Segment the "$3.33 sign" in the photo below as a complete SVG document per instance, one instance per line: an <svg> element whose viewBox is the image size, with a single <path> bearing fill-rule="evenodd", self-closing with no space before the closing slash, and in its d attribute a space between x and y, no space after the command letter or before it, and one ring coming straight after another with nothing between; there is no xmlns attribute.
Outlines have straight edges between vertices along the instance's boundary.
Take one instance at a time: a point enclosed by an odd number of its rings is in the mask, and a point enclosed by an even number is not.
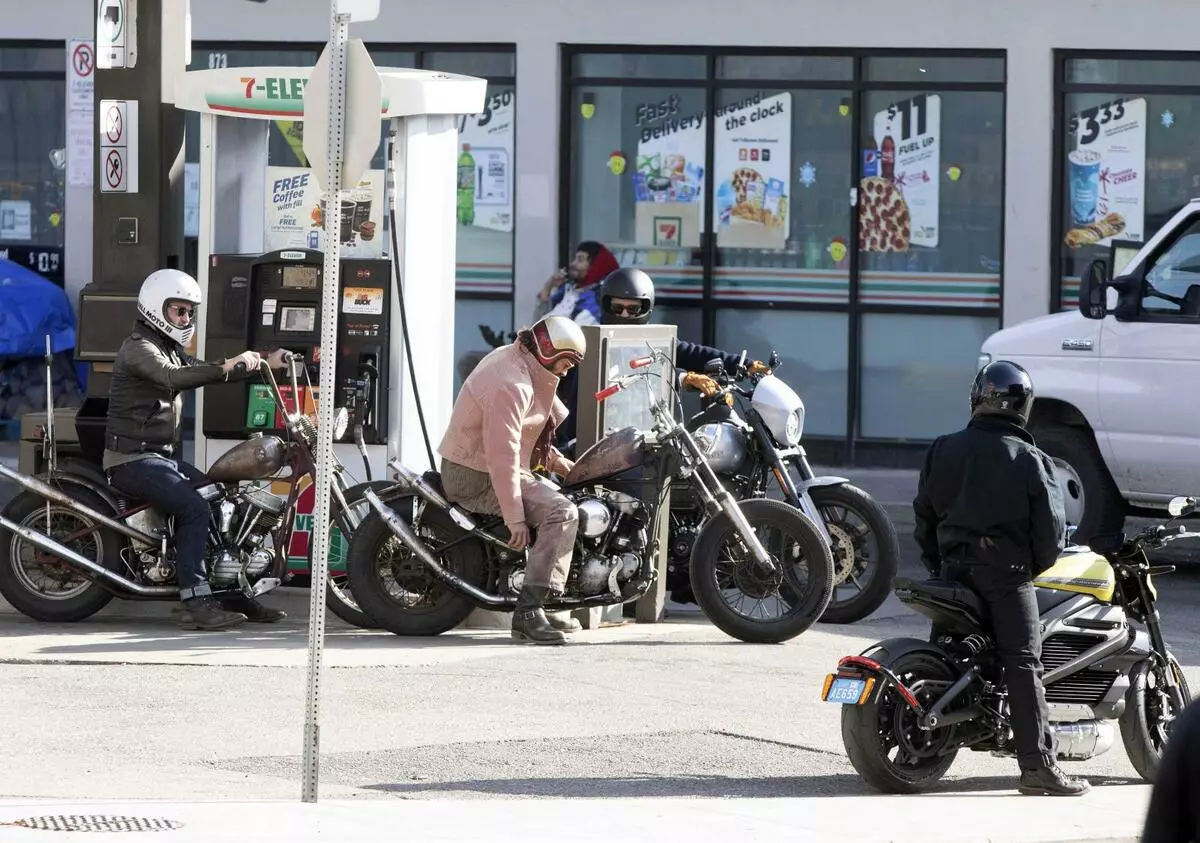
<svg viewBox="0 0 1200 843"><path fill-rule="evenodd" d="M1078 135L1078 142L1080 146L1086 146L1096 141L1100 134L1102 127L1110 123L1124 119L1126 115L1125 99L1121 98L1083 110L1071 116L1069 122L1069 132L1073 135Z"/></svg>

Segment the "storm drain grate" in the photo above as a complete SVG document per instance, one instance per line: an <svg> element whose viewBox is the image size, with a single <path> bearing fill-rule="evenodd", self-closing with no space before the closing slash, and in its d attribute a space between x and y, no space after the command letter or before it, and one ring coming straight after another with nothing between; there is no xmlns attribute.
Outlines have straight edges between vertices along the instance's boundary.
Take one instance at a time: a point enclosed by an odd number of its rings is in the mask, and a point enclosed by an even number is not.
<svg viewBox="0 0 1200 843"><path fill-rule="evenodd" d="M36 830L71 832L151 832L175 830L182 827L183 823L170 819L120 816L82 815L53 815L19 819L12 822L0 822L0 826L13 826Z"/></svg>

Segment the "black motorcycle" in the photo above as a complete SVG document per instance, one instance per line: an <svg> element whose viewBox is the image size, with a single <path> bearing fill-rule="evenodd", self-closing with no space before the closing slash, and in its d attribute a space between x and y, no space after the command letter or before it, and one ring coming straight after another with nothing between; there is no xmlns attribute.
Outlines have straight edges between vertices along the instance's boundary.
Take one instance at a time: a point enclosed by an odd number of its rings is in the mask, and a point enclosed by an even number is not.
<svg viewBox="0 0 1200 843"><path fill-rule="evenodd" d="M1089 547L1067 547L1052 567L1034 580L1041 621L1043 680L1058 760L1084 761L1110 750L1118 729L1132 765L1144 779L1152 783L1175 717L1192 701L1188 684L1162 633L1154 576L1174 572L1174 566L1151 566L1146 553L1178 538L1200 536L1168 522L1131 537L1121 534L1094 538ZM951 581L896 579L895 590L900 600L935 623L936 639L893 638L874 645L860 655L843 657L823 685L822 700L842 705L842 737L850 762L867 783L886 793L915 793L928 789L947 772L961 748L1014 757L1012 729L1001 663L989 631L987 605L968 587ZM1193 512L1197 502L1190 498L1175 498L1168 509L1174 518Z"/></svg>
<svg viewBox="0 0 1200 843"><path fill-rule="evenodd" d="M829 601L832 575L831 551L812 520L785 502L757 499L739 501L724 488L697 442L675 415L674 366L661 351L629 363L638 372L621 378L595 395L601 401L638 382L646 384L653 423L647 431L630 426L611 432L582 454L560 484L541 476L578 507L578 537L563 592L544 606L549 611L627 604L645 595L657 579L658 533L665 491L692 490L704 504L706 518L690 557L697 599L714 626L743 641L778 643L803 633L818 619ZM462 623L474 607L512 612L524 581L527 554L507 548L509 535L501 517L468 512L447 500L436 471L419 475L393 459L396 490L363 493L373 511L358 525L349 544L348 573L354 599L379 627L400 635L438 635ZM669 378L671 398L661 398L648 386L653 378Z"/></svg>
<svg viewBox="0 0 1200 843"><path fill-rule="evenodd" d="M870 615L886 600L899 564L900 550L897 533L884 508L867 493L840 476L815 476L801 442L806 411L801 397L775 374L781 364L778 355L772 351L768 373L748 373L744 349L735 371L729 374L720 358L710 362L703 372L719 384L720 392L702 399L703 409L686 424L725 487L740 501L764 497L777 486L783 500L804 512L817 525L830 545L834 561L834 592L820 621L830 623L852 623ZM703 527L705 513L702 500L685 489L672 493L670 551L667 583L675 602L693 602L689 561L696 536ZM733 408L737 398L741 413Z"/></svg>

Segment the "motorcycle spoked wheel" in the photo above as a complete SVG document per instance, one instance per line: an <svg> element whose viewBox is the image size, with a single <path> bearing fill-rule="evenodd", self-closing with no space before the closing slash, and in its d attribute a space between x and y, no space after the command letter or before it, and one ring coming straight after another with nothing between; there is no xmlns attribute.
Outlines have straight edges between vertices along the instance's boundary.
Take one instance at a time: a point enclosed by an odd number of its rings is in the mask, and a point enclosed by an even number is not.
<svg viewBox="0 0 1200 843"><path fill-rule="evenodd" d="M892 582L898 572L900 553L899 541L895 528L883 507L863 490L848 484L810 488L809 493L833 540L834 577L833 590L829 604L819 620L823 623L843 624L856 622L872 614L886 601L891 591ZM850 590L844 600L838 597ZM865 575L865 586L859 581Z"/></svg>
<svg viewBox="0 0 1200 843"><path fill-rule="evenodd" d="M750 499L738 503L745 518L756 534L763 527L773 528L788 537L785 546L758 537L781 570L763 571L744 546L732 521L722 511L705 526L696 542L690 562L690 582L696 600L711 622L729 636L751 643L780 643L800 635L813 625L827 606L832 589L833 563L829 546L808 518L798 510L782 502L766 499ZM786 610L777 620L757 620L738 611L726 600L724 592L734 590L754 600L755 608L772 598ZM807 574L802 581L796 570L802 565ZM790 557L781 559L780 546ZM788 591L788 598L781 597L781 591Z"/></svg>
<svg viewBox="0 0 1200 843"><path fill-rule="evenodd" d="M14 533L0 529L0 592L9 604L28 617L44 622L76 622L84 620L106 606L113 598L113 594L91 580L68 563L57 560ZM97 526L88 517L58 504L51 502L49 528L47 533L46 500L24 491L11 501L5 512L7 518L17 524L44 533L60 543L68 536ZM67 547L87 559L98 563L115 572L124 572L121 554L123 543L119 536L107 529L101 528L68 542ZM60 489L74 500L100 513L110 511L105 501L90 491L67 484ZM38 581L30 571L34 567L46 579ZM50 589L51 583L56 583L60 588Z"/></svg>
<svg viewBox="0 0 1200 843"><path fill-rule="evenodd" d="M873 700L862 705L843 705L841 722L843 743L852 766L869 785L887 794L916 794L929 789L949 771L958 749L946 749L955 736L955 726L926 731L919 728L916 714L900 696L894 687L890 686ZM957 678L950 667L931 653L913 652L899 658L889 666L924 707L932 705Z"/></svg>
<svg viewBox="0 0 1200 843"><path fill-rule="evenodd" d="M330 540L330 554L326 594L326 605L329 611L348 624L364 629L376 629L374 622L358 605L353 596L346 570L346 558L350 541L354 532L351 521L337 511L336 504L331 504L331 525L341 534L340 541ZM368 488L377 492L396 484L380 480L361 483L346 490L344 496L348 507L360 522L372 510L364 495ZM335 547L342 551L335 556Z"/></svg>
<svg viewBox="0 0 1200 843"><path fill-rule="evenodd" d="M1171 699L1162 674L1163 668L1153 660L1147 659L1136 665L1130 675L1130 686L1126 694L1126 705L1119 722L1122 740L1131 763L1144 780L1151 783L1155 782L1158 767L1168 740L1171 722L1180 715ZM1172 656L1168 666L1180 688L1185 705L1192 701L1190 689L1178 662Z"/></svg>
<svg viewBox="0 0 1200 843"><path fill-rule="evenodd" d="M393 533L379 514L372 511L359 525L351 539L347 559L348 582L358 606L373 621L373 628L383 629L401 636L435 636L454 628L466 619L474 607L468 599L438 582L426 567ZM481 587L483 579L483 560L475 541L458 543L445 551L438 561L445 568L470 583ZM443 511L428 505L423 511L420 524L414 530L418 537L435 544L444 543L463 532ZM389 501L387 505L412 527L414 498L409 496Z"/></svg>

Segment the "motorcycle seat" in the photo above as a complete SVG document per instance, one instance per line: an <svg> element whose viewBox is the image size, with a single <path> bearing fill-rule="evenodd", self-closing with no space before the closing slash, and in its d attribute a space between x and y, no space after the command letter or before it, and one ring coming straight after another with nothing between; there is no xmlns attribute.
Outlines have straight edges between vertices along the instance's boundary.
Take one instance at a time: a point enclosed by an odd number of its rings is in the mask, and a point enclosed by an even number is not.
<svg viewBox="0 0 1200 843"><path fill-rule="evenodd" d="M911 591L915 594L944 603L956 604L967 609L983 622L990 616L987 604L978 594L967 586L956 582L936 579L917 581L905 578L895 578L893 585L894 589Z"/></svg>
<svg viewBox="0 0 1200 843"><path fill-rule="evenodd" d="M429 469L422 474L422 480L439 495L444 499L450 501L445 492L440 473ZM499 519L499 516L494 516L489 513L480 513L469 510L460 504L454 504L461 509L468 512L479 520L486 523L490 521ZM500 519L501 527L503 524L502 519Z"/></svg>

